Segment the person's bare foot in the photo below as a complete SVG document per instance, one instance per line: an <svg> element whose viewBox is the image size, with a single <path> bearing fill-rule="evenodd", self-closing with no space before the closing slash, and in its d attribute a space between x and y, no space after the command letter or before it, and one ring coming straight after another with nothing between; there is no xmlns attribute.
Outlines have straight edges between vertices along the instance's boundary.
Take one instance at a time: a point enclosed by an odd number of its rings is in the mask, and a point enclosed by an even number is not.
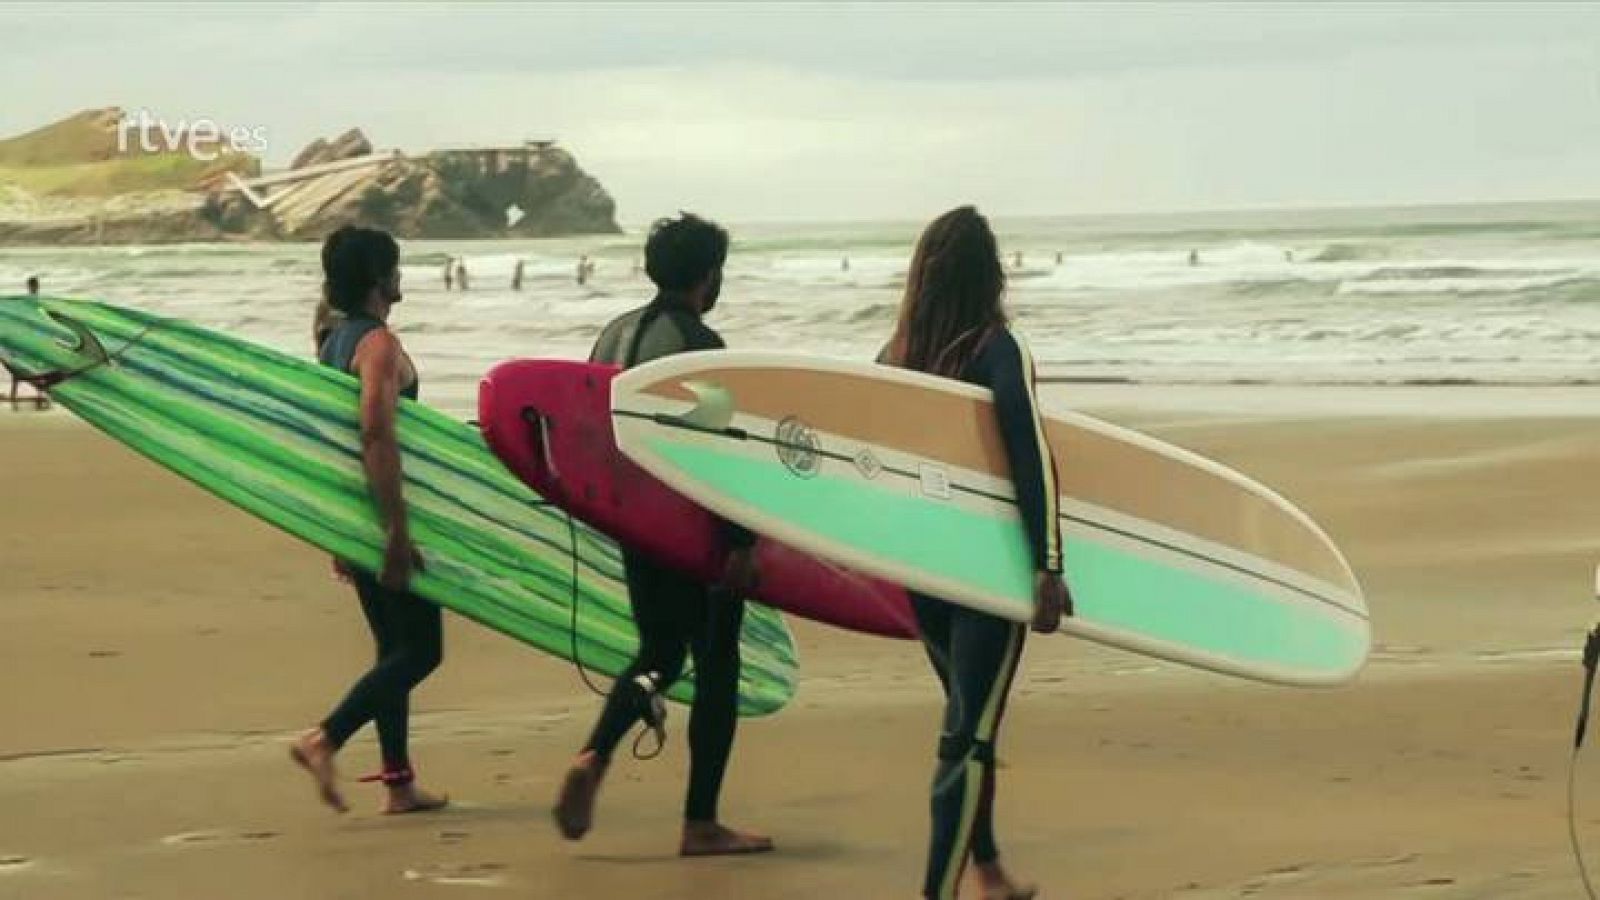
<svg viewBox="0 0 1600 900"><path fill-rule="evenodd" d="M320 726L304 733L290 747L290 757L311 775L317 788L320 800L339 813L347 812L348 808L337 786L337 776L333 761L336 752Z"/></svg>
<svg viewBox="0 0 1600 900"><path fill-rule="evenodd" d="M449 802L448 794L435 794L416 788L414 784L388 786L386 800L381 810L382 814L393 815L436 811L445 808Z"/></svg>
<svg viewBox="0 0 1600 900"><path fill-rule="evenodd" d="M564 779L552 814L560 832L566 840L576 841L582 839L591 828L597 795L607 769L607 763L595 751L584 751L578 757Z"/></svg>
<svg viewBox="0 0 1600 900"><path fill-rule="evenodd" d="M1012 881L1001 865L997 862L978 864L974 866L981 888L982 900L1032 900L1038 895L1038 887L1034 885L1019 885Z"/></svg>
<svg viewBox="0 0 1600 900"><path fill-rule="evenodd" d="M687 821L684 825L679 855L688 857L699 856L733 855L768 852L775 848L771 838L763 835L736 831L715 822Z"/></svg>

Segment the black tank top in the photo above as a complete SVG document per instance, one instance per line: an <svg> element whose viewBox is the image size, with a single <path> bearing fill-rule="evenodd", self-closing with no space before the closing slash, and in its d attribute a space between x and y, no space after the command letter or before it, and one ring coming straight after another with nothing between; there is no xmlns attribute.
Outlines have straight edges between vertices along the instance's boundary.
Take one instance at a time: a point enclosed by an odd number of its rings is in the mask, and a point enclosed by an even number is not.
<svg viewBox="0 0 1600 900"><path fill-rule="evenodd" d="M349 369L358 346L363 338L373 330L384 327L378 320L363 316L352 318L341 318L325 337L319 349L319 362L349 374L356 374ZM402 388L402 395L415 401L418 397L421 376L416 376L412 382Z"/></svg>

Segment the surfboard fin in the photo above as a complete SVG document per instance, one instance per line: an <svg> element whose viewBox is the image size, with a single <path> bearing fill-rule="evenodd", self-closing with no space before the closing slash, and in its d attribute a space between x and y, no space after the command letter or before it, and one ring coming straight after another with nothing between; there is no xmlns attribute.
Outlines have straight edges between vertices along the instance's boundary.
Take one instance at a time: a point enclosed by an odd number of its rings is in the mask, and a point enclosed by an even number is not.
<svg viewBox="0 0 1600 900"><path fill-rule="evenodd" d="M70 369L61 369L36 373L24 372L7 363L4 368L16 379L31 384L40 391L45 391L77 375L111 363L113 358L100 340L87 326L68 316L51 309L43 309L45 316L72 333L72 339L58 339L58 345L88 359L86 363Z"/></svg>
<svg viewBox="0 0 1600 900"><path fill-rule="evenodd" d="M111 362L111 356L98 337L83 324L75 319L57 311L48 309L44 311L49 318L71 331L75 340L71 342L65 340L57 341L60 345L88 358L88 366L102 365Z"/></svg>
<svg viewBox="0 0 1600 900"><path fill-rule="evenodd" d="M732 396L726 389L714 383L701 381L688 381L681 385L696 396L695 406L675 418L685 424L709 431L723 431L732 423L734 409Z"/></svg>

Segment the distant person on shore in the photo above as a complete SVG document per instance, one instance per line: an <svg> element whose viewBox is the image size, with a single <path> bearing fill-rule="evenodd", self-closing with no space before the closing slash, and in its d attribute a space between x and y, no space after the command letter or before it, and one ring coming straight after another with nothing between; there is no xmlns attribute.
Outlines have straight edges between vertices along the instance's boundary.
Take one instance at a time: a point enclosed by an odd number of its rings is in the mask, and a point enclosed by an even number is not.
<svg viewBox="0 0 1600 900"><path fill-rule="evenodd" d="M1188 266L1198 266L1200 262L1199 255L1197 250L1192 249L1189 253L1188 258Z"/></svg>
<svg viewBox="0 0 1600 900"><path fill-rule="evenodd" d="M469 286L468 271L465 265L464 257L457 258L455 267L456 281L460 290L464 292L468 290Z"/></svg>
<svg viewBox="0 0 1600 900"><path fill-rule="evenodd" d="M453 286L453 274L455 262L454 257L448 257L445 263L443 271L443 280L446 292L451 290Z"/></svg>
<svg viewBox="0 0 1600 900"><path fill-rule="evenodd" d="M1058 266L1062 265L1064 261L1064 253L1061 251L1057 251L1055 255L1055 264Z"/></svg>
<svg viewBox="0 0 1600 900"><path fill-rule="evenodd" d="M51 402L49 394L35 386L32 387L33 395L24 397L20 395L22 379L7 366L3 366L10 379L10 384L8 401L12 408L16 409L20 403L32 402L36 409L41 410L49 408Z"/></svg>
<svg viewBox="0 0 1600 900"><path fill-rule="evenodd" d="M9 401L10 405L14 408L18 405L21 380L7 367L6 372L10 376ZM25 281L26 292L29 297L38 297L40 288L40 283L37 276L29 276ZM32 399L38 409L45 409L49 404L49 398L46 393L35 388L36 393L34 397L25 399Z"/></svg>
<svg viewBox="0 0 1600 900"><path fill-rule="evenodd" d="M525 267L524 259L518 258L515 263L512 276L511 287L514 291L518 291L522 290Z"/></svg>
<svg viewBox="0 0 1600 900"><path fill-rule="evenodd" d="M1291 249L1285 249L1285 261L1292 263L1294 260L1294 251Z"/></svg>
<svg viewBox="0 0 1600 900"><path fill-rule="evenodd" d="M1002 302L1006 279L995 239L986 218L969 205L942 214L925 229L915 248L896 330L879 362L991 389L994 417L1013 479L1034 570L1034 631L1055 632L1063 615L1071 615L1071 598L1064 580L1055 468L1036 397L1034 364L1025 343L1010 327ZM932 788L932 830L922 895L926 900L954 900L969 858L974 863L984 900L1031 900L1038 889L1017 884L1001 864L993 823L996 787L995 743L1029 626L912 591L911 599L924 649L947 698Z"/></svg>
<svg viewBox="0 0 1600 900"><path fill-rule="evenodd" d="M841 261L841 272L850 272L850 261L848 256L844 256Z"/></svg>
<svg viewBox="0 0 1600 900"><path fill-rule="evenodd" d="M768 852L774 844L765 836L734 830L721 823L717 806L736 731L741 631L746 596L758 580L753 551L757 536L731 523L722 523L721 533L728 553L721 585L708 586L624 547L622 554L631 607L640 642L636 657L615 681L589 739L564 777L553 813L560 832L568 840L581 840L592 826L597 796L617 745L640 720L661 733L664 725L656 712L662 693L682 675L687 656L693 655L695 697L688 723L690 766L680 846L683 857ZM723 339L702 320L719 298L729 241L727 232L714 223L688 213L654 222L646 246L646 270L658 291L648 304L614 319L601 331L590 361L629 367L678 353L724 349Z"/></svg>
<svg viewBox="0 0 1600 900"><path fill-rule="evenodd" d="M1024 257L1023 252L1019 250L1014 253L1013 264L1013 268L1017 270L1022 270L1024 263Z"/></svg>
<svg viewBox="0 0 1600 900"><path fill-rule="evenodd" d="M372 777L388 789L382 812L392 814L437 810L447 804L447 798L418 789L408 753L409 693L439 665L442 655L441 609L407 590L412 575L423 568L423 559L410 537L396 424L399 397L417 397L418 374L387 322L393 306L401 301L398 245L388 233L346 225L329 236L323 246L324 296L313 325L321 363L360 378L359 410L362 465L386 540L381 569L375 574L338 559L333 563L336 576L354 585L378 651L376 663L350 689L343 701L317 726L302 734L291 746L291 757L312 775L323 802L342 813L348 810L339 788L333 759L350 737L369 722L376 725L383 764L382 773Z"/></svg>
<svg viewBox="0 0 1600 900"><path fill-rule="evenodd" d="M576 274L576 283L580 286L584 286L593 276L595 269L595 263L589 259L588 255L581 255L577 265Z"/></svg>

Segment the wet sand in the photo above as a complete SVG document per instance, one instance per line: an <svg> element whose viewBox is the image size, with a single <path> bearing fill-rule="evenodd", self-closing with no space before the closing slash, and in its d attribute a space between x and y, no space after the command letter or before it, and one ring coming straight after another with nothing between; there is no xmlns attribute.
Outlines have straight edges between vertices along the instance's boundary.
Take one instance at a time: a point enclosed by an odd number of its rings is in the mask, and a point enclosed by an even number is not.
<svg viewBox="0 0 1600 900"><path fill-rule="evenodd" d="M683 782L682 709L666 756L654 762L617 761L592 835L580 845L559 841L546 812L558 779L598 706L569 667L460 619L447 616L446 665L418 692L414 751L424 780L457 799L445 814L400 818L376 816L377 788L347 785L356 813L328 814L283 752L288 737L323 714L371 654L359 612L319 554L230 508L63 415L0 412L0 660L0 898L492 896L688 898L914 897L919 880L939 699L918 647L797 624L806 675L794 707L769 720L745 721L724 801L727 820L773 833L781 851L760 859L680 861L673 855ZM1594 610L1590 596L1600 519L1590 499L1600 422L1561 408L1506 413L1459 393L1435 409L1388 402L1381 391L1333 404L1310 388L1300 402L1249 402L1247 392L1064 388L1055 391L1098 414L1201 452L1268 482L1310 512L1343 547L1369 592L1379 650L1362 680L1344 690L1304 691L1247 684L1062 639L1032 639L1001 744L1000 838L1008 862L1057 898L1570 898L1579 891L1565 835L1565 772L1579 672L1574 651ZM1581 824L1600 856L1600 770L1579 779L1593 811ZM342 756L347 778L375 767L375 749L365 733Z"/></svg>

